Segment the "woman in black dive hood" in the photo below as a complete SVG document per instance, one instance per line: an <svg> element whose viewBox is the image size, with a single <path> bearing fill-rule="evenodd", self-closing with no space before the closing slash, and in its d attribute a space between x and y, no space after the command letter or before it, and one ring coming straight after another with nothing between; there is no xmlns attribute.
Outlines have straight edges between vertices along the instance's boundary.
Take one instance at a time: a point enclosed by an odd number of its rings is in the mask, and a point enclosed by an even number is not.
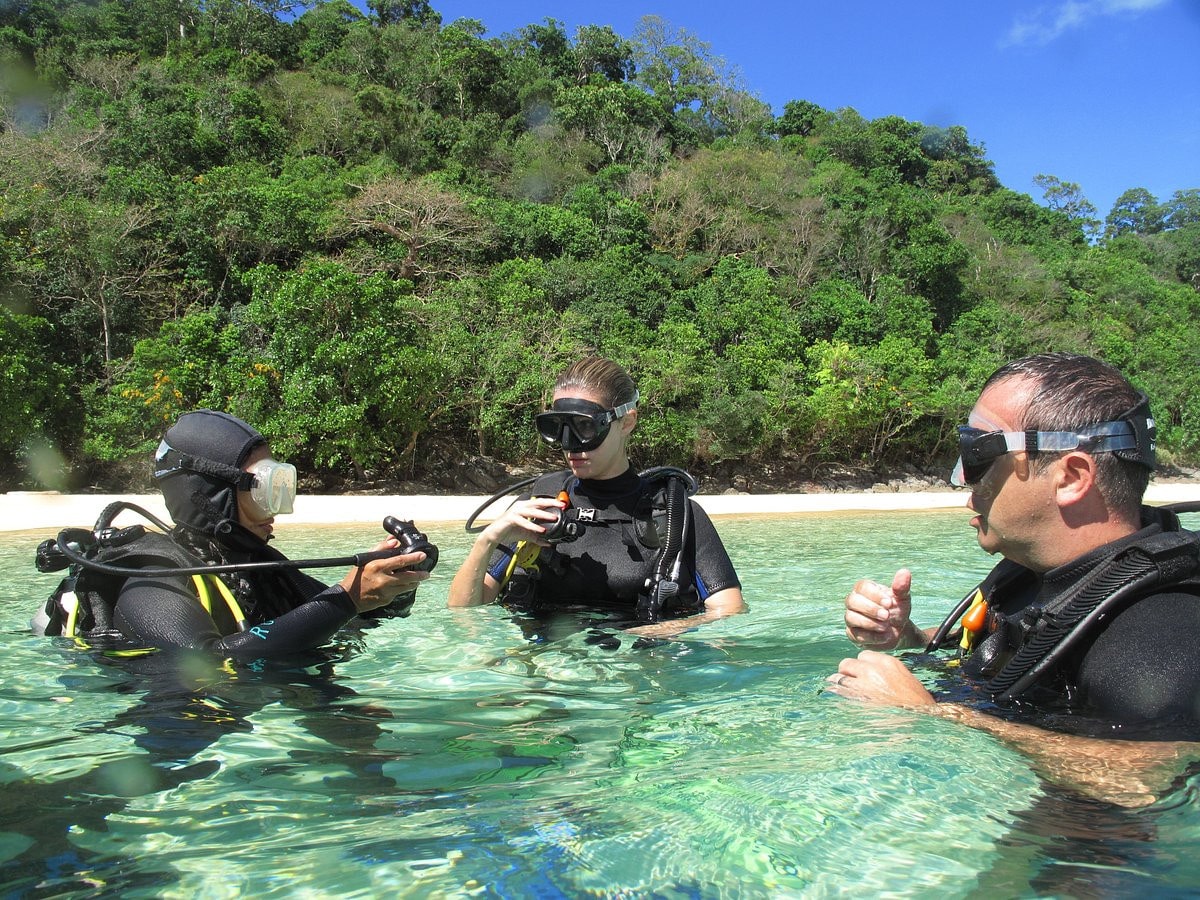
<svg viewBox="0 0 1200 900"><path fill-rule="evenodd" d="M129 640L148 646L206 649L226 657L247 660L282 656L320 646L355 615L388 606L399 594L411 593L429 573L410 569L426 557L417 552L372 561L351 569L338 585L329 586L293 568L266 568L202 576L128 577L121 587L113 613L113 625ZM182 415L166 433L156 453L154 473L175 526L169 537L188 555L203 563L228 564L286 559L269 545L275 514L291 512L296 482L295 467L273 460L267 440L246 422L219 411L199 410ZM395 549L400 542L390 537L374 549Z"/></svg>

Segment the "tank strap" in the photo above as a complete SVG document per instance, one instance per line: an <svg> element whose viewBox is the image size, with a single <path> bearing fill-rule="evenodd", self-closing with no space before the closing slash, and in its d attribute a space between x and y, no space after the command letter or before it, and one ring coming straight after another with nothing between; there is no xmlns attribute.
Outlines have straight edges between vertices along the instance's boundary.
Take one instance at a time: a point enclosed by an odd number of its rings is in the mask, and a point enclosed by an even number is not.
<svg viewBox="0 0 1200 900"><path fill-rule="evenodd" d="M682 571L684 543L690 527L690 494L695 490L696 482L686 471L669 467L660 467L640 474L648 481L666 480L665 487L658 489L664 493L666 512L666 537L660 548L637 604L637 618L643 622L658 622L663 612L674 606L681 592L680 578Z"/></svg>
<svg viewBox="0 0 1200 900"><path fill-rule="evenodd" d="M517 568L521 568L527 572L536 571L537 563L541 550L540 546L528 541L519 541L511 555L500 583L500 588L502 592Z"/></svg>

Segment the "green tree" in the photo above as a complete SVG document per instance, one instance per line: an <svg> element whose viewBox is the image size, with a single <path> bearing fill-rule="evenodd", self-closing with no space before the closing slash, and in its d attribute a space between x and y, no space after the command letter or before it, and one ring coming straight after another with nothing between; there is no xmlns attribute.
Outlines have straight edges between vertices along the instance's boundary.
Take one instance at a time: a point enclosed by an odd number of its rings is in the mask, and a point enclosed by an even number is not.
<svg viewBox="0 0 1200 900"><path fill-rule="evenodd" d="M807 444L811 459L818 461L849 459L871 464L896 459L897 448L908 447L902 439L905 433L919 424L932 406L934 366L921 349L906 338L888 335L876 347L858 347L838 342L818 342L809 349L811 391L806 401Z"/></svg>
<svg viewBox="0 0 1200 900"><path fill-rule="evenodd" d="M766 132L771 120L769 109L741 87L740 79L725 61L711 52L711 46L686 29L674 29L660 16L648 15L639 20L633 40L635 72L632 81L652 94L672 128L672 134L678 143L688 146L705 143L716 137L735 134L752 123Z"/></svg>
<svg viewBox="0 0 1200 900"><path fill-rule="evenodd" d="M686 29L676 29L673 34L668 22L660 16L646 15L640 20L635 30L634 43L635 81L653 94L665 113L671 115L683 109L703 104L710 99L716 87L718 62L711 52L711 46Z"/></svg>
<svg viewBox="0 0 1200 900"><path fill-rule="evenodd" d="M461 118L489 104L492 90L501 82L502 63L499 49L494 42L483 39L485 28L480 21L473 19L458 19L438 32L435 48L437 73L444 82L449 99L448 108Z"/></svg>
<svg viewBox="0 0 1200 900"><path fill-rule="evenodd" d="M298 52L302 60L309 64L318 63L327 56L339 50L353 25L364 20L363 13L348 0L322 0L305 11L296 21Z"/></svg>
<svg viewBox="0 0 1200 900"><path fill-rule="evenodd" d="M783 115L775 121L775 133L782 137L791 136L806 137L818 130L830 118L830 114L820 106L807 100L790 100L785 103Z"/></svg>
<svg viewBox="0 0 1200 900"><path fill-rule="evenodd" d="M783 446L799 397L793 386L803 374L798 362L803 341L798 318L788 303L778 296L768 272L728 256L720 261L708 279L682 295L695 309L695 322L710 344L711 364L717 368L719 389L703 400L697 414L702 427L713 436L705 452L725 458L760 455L765 450L776 450ZM730 409L754 412L750 416L729 417Z"/></svg>
<svg viewBox="0 0 1200 900"><path fill-rule="evenodd" d="M555 373L586 347L551 305L548 292L553 280L545 262L537 259L509 259L495 265L483 279L467 279L442 289L436 298L441 315L436 326L439 339L455 349L439 358L449 385L443 392L449 413L436 419L445 432L455 419L462 423L457 445L462 452L508 459L535 459L544 448L531 425L534 414L544 406Z"/></svg>
<svg viewBox="0 0 1200 900"><path fill-rule="evenodd" d="M407 21L417 22L423 25L441 25L441 16L432 7L427 0L368 0L367 5L381 26L385 26Z"/></svg>
<svg viewBox="0 0 1200 900"><path fill-rule="evenodd" d="M183 412L197 408L226 409L231 397L245 382L261 375L261 371L243 368L234 359L240 335L226 313L219 308L194 309L177 319L164 322L157 334L139 340L128 357L110 366L108 389L95 391L88 399L87 453L102 460L111 461L148 457L166 427Z"/></svg>
<svg viewBox="0 0 1200 900"><path fill-rule="evenodd" d="M249 275L254 297L239 317L240 341L233 357L235 369L262 373L260 377L247 379L229 404L230 410L260 425L276 451L306 467L354 473L361 480L369 469L413 466L420 439L442 403L438 356L421 340L419 306L407 283L377 276L361 279L336 264L324 263L287 273L273 267L261 267Z"/></svg>
<svg viewBox="0 0 1200 900"><path fill-rule="evenodd" d="M596 77L613 82L627 81L635 71L632 43L621 37L609 26L583 25L577 29L572 52L574 63L573 77L577 84L582 84Z"/></svg>
<svg viewBox="0 0 1200 900"><path fill-rule="evenodd" d="M1165 227L1165 209L1150 192L1143 188L1131 188L1118 197L1105 221L1106 226L1105 235L1110 238L1129 233L1136 234L1155 234Z"/></svg>
<svg viewBox="0 0 1200 900"><path fill-rule="evenodd" d="M66 486L57 461L76 449L75 437L66 426L75 410L70 385L71 375L55 348L56 337L50 323L38 317L15 314L0 305L0 469L4 474L0 480L6 490L19 487L58 488Z"/></svg>
<svg viewBox="0 0 1200 900"><path fill-rule="evenodd" d="M273 178L265 167L255 163L216 167L184 184L181 191L182 207L174 212L173 227L176 239L181 244L189 278L218 288L210 297L228 302L244 298L241 276L262 262L286 264L295 262L318 245L326 229L332 199L343 192L343 183L323 167L319 159L295 164Z"/></svg>
<svg viewBox="0 0 1200 900"><path fill-rule="evenodd" d="M544 203L558 202L573 187L590 181L595 173L603 166L603 150L579 131L566 131L558 122L551 122L525 132L517 137L507 155L510 171L502 186L504 193L518 199Z"/></svg>
<svg viewBox="0 0 1200 900"><path fill-rule="evenodd" d="M1175 190L1170 200L1164 204L1164 213L1168 227L1172 229L1177 229L1194 224L1200 224L1200 189Z"/></svg>
<svg viewBox="0 0 1200 900"><path fill-rule="evenodd" d="M608 164L627 163L652 167L662 159L661 143L657 140L660 128L659 110L653 100L642 90L628 83L605 82L597 85L569 86L560 91L555 100L555 114L565 129L576 129L601 148Z"/></svg>
<svg viewBox="0 0 1200 900"><path fill-rule="evenodd" d="M293 10L301 5L297 0L205 0L200 26L201 37L215 49L231 51L237 58L256 53L275 59L286 59L292 50L291 33L287 22Z"/></svg>
<svg viewBox="0 0 1200 900"><path fill-rule="evenodd" d="M1033 181L1043 192L1044 199L1050 209L1062 212L1082 229L1085 235L1092 236L1097 233L1100 225L1095 207L1087 200L1078 184L1064 181L1053 175L1039 174L1034 177Z"/></svg>

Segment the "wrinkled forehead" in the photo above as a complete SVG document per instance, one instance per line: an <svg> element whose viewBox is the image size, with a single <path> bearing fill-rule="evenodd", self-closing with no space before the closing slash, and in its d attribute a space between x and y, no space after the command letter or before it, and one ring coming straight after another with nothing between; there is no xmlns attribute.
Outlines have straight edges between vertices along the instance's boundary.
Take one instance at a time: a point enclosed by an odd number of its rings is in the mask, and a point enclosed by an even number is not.
<svg viewBox="0 0 1200 900"><path fill-rule="evenodd" d="M1037 383L1031 378L1008 378L988 386L979 397L968 418L968 425L986 431L1023 431L1026 412L1035 394Z"/></svg>

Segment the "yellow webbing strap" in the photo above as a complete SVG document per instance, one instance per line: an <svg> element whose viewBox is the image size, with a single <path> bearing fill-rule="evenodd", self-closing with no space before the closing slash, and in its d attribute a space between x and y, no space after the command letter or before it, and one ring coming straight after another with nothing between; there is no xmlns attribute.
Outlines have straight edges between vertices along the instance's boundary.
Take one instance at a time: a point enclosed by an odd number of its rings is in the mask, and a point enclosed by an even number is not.
<svg viewBox="0 0 1200 900"><path fill-rule="evenodd" d="M208 587L209 581L215 586L218 593L233 617L239 631L246 631L246 625L245 616L230 588L216 576L196 574L192 576L199 600L202 606L211 616L213 611L211 593Z"/></svg>
<svg viewBox="0 0 1200 900"><path fill-rule="evenodd" d="M67 614L62 630L63 636L75 637L75 631L77 623L79 603L77 595L72 591L65 591L60 598L60 602Z"/></svg>

